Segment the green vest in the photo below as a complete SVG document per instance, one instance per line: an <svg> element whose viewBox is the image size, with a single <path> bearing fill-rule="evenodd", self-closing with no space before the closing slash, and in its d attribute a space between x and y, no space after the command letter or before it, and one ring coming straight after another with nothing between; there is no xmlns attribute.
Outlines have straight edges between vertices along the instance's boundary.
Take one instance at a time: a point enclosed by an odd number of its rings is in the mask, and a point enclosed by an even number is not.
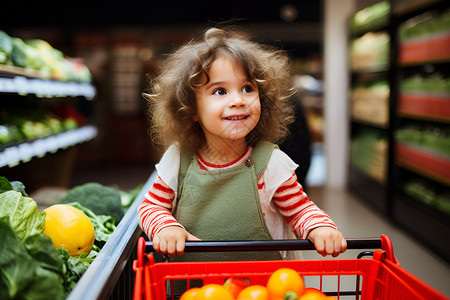
<svg viewBox="0 0 450 300"><path fill-rule="evenodd" d="M214 170L201 170L195 153L182 153L180 161L180 166L177 203L173 210L174 217L184 226L187 231L205 241L210 240L271 240L272 237L266 225L259 197L257 181L263 173L270 159L272 151L279 146L266 142L259 142L254 148L250 157L241 165L226 169ZM171 261L209 261L276 260L282 259L280 251L256 251L254 252L223 252L205 253L189 252L180 257L171 258Z"/></svg>

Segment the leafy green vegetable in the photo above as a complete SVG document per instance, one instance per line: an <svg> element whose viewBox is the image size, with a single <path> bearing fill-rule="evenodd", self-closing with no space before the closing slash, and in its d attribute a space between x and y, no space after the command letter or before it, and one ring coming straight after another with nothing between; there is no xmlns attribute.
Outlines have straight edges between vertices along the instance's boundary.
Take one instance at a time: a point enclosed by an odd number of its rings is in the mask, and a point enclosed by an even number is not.
<svg viewBox="0 0 450 300"><path fill-rule="evenodd" d="M107 215L98 215L94 214L91 210L77 202L72 203L66 203L73 206L83 212L89 218L93 225L95 233L95 244L98 246L103 246L112 234L116 228L114 220L111 216Z"/></svg>
<svg viewBox="0 0 450 300"><path fill-rule="evenodd" d="M8 191L14 190L22 193L23 196L28 197L28 195L25 190L25 187L23 183L19 181L12 181L10 182L6 177L2 176L0 176L0 193L2 193Z"/></svg>
<svg viewBox="0 0 450 300"><path fill-rule="evenodd" d="M103 246L113 233L116 227L114 224L114 220L111 216L103 215L97 215L87 208L78 203L68 203L86 214L93 224L95 232L95 240L94 245L88 256L84 255L84 254L78 257L71 257L64 248L58 250L66 266L66 271L64 275L64 283L66 290L71 291L81 277L98 254Z"/></svg>
<svg viewBox="0 0 450 300"><path fill-rule="evenodd" d="M11 190L0 194L0 217L7 216L9 217L11 224L17 233L21 240L33 235L38 234L43 235L45 228L45 219L46 213L43 211L39 211L37 204L32 198L25 197L19 192Z"/></svg>
<svg viewBox="0 0 450 300"><path fill-rule="evenodd" d="M71 257L68 253L64 248L58 249L59 255L63 259L65 267L64 270L64 286L66 290L70 292L74 287L83 274L84 274L89 267L92 262L98 254L100 250L98 247L94 246L88 256L82 255L78 257Z"/></svg>
<svg viewBox="0 0 450 300"><path fill-rule="evenodd" d="M7 178L3 176L0 176L0 193L2 193L8 191L13 190L13 188L11 184Z"/></svg>
<svg viewBox="0 0 450 300"><path fill-rule="evenodd" d="M23 183L19 181L12 181L10 182L12 186L14 191L16 191L20 192L23 196L28 197L28 195L25 190L25 187Z"/></svg>
<svg viewBox="0 0 450 300"><path fill-rule="evenodd" d="M113 217L116 225L119 223L123 216L125 211L121 204L120 193L115 188L106 186L94 182L90 182L75 187L71 189L61 201L60 203L66 204L68 203L77 202L89 209L97 215L108 215Z"/></svg>
<svg viewBox="0 0 450 300"><path fill-rule="evenodd" d="M121 202L122 206L126 209L128 209L134 201L138 195L140 191L141 191L144 184L140 184L134 188L128 191L119 190L119 192L121 195Z"/></svg>
<svg viewBox="0 0 450 300"><path fill-rule="evenodd" d="M64 289L62 273L63 262L54 246L49 238L41 235L36 235L28 237L23 243L13 228L8 217L0 217L0 236L2 236L2 241L0 245L0 299L62 299L66 298L67 293Z"/></svg>

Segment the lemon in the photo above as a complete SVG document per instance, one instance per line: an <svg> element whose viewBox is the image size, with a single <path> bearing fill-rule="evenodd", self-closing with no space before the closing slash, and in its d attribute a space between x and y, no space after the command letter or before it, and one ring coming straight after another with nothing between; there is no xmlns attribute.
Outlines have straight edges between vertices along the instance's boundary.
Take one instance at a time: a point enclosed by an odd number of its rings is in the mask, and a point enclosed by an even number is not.
<svg viewBox="0 0 450 300"><path fill-rule="evenodd" d="M91 221L82 211L70 205L64 204L56 204L45 209L46 214L44 235L49 236L56 248L65 248L68 252L70 256L78 256L84 253L87 255L92 248L95 238L95 232Z"/></svg>

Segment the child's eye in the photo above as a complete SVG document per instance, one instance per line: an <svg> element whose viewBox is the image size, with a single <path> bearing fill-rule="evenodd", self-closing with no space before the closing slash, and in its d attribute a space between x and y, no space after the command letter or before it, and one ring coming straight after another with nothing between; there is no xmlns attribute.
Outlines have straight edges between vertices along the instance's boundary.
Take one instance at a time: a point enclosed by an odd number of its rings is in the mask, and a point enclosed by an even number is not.
<svg viewBox="0 0 450 300"><path fill-rule="evenodd" d="M246 85L248 86L244 86L242 89L242 92L246 93L250 93L254 91L254 88L252 86Z"/></svg>
<svg viewBox="0 0 450 300"><path fill-rule="evenodd" d="M223 89L219 88L217 90L216 88L213 92L213 94L220 96L227 94L225 93L227 92Z"/></svg>

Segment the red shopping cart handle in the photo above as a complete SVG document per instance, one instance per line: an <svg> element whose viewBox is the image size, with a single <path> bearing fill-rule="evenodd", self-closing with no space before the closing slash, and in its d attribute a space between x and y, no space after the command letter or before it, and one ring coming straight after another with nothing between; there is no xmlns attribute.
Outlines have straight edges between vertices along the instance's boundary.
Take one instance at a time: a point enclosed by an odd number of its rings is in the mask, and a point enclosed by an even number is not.
<svg viewBox="0 0 450 300"><path fill-rule="evenodd" d="M185 252L217 252L240 251L271 251L280 250L278 251L287 250L315 250L314 244L309 240L295 240L261 240L215 241L186 241L185 248ZM366 238L364 239L347 239L347 249L380 249L382 246L382 240L379 238ZM153 242L145 241L145 252L153 252Z"/></svg>

